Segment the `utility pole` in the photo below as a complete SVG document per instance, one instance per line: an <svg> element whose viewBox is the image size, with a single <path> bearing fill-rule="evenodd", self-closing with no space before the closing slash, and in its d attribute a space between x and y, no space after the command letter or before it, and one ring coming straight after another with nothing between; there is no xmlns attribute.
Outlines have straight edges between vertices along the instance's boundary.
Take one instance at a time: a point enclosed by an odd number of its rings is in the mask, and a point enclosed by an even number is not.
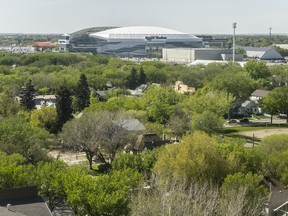
<svg viewBox="0 0 288 216"><path fill-rule="evenodd" d="M235 60L235 36L236 22L233 22L232 26L233 28L233 63Z"/></svg>
<svg viewBox="0 0 288 216"><path fill-rule="evenodd" d="M272 46L272 27L269 27L269 37L270 43Z"/></svg>

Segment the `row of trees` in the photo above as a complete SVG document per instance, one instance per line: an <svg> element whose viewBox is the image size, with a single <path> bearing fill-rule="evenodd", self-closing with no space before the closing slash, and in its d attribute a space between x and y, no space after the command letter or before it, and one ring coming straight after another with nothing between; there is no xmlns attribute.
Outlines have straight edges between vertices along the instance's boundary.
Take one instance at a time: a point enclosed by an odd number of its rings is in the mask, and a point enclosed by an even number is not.
<svg viewBox="0 0 288 216"><path fill-rule="evenodd" d="M265 138L259 148L250 149L244 147L242 143L233 139L210 136L203 133L197 132L185 136L179 145L169 145L162 149L150 152L144 152L137 155L118 153L112 163L110 173L95 176L95 173L87 170L82 166L68 166L60 161L40 162L31 165L27 164L27 159L17 154L8 155L1 152L0 186L3 188L19 186L36 185L40 188L40 194L48 200L49 205L52 209L65 199L78 215L103 215L107 214L118 215L164 215L168 214L175 215L201 215L205 214L228 215L259 215L263 207L264 200L268 192L267 188L260 183L265 175L277 177L287 184L287 165L285 161L288 135L276 135ZM153 171L156 175L156 180L146 175L144 176L150 180L150 189L143 189L143 173Z"/></svg>

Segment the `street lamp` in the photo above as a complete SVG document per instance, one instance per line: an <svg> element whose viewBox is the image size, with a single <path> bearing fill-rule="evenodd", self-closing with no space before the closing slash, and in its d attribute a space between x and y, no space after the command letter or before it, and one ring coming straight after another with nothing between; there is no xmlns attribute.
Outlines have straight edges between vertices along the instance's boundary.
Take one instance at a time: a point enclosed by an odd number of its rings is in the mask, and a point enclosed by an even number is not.
<svg viewBox="0 0 288 216"><path fill-rule="evenodd" d="M235 36L236 22L233 22L232 26L233 28L233 63L235 60Z"/></svg>

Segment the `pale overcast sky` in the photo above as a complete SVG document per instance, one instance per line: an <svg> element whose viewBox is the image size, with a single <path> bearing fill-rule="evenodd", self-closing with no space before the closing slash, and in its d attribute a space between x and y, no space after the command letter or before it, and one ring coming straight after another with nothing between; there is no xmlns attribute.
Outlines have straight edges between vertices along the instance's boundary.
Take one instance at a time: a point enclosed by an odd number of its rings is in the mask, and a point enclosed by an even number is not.
<svg viewBox="0 0 288 216"><path fill-rule="evenodd" d="M269 33L269 27L272 27L272 33L288 33L288 0L197 0L106 0L0 0L0 33L70 33L85 28L99 26L136 26L138 25L166 27L180 31L195 34L233 34L232 22L237 22L237 27L236 32L240 34L249 33Z"/></svg>

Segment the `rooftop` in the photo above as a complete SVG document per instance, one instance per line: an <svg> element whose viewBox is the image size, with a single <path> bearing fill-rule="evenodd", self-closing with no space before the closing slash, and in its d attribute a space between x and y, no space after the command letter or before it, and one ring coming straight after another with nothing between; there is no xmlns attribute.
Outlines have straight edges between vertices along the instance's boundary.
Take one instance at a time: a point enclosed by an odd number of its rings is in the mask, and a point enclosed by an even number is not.
<svg viewBox="0 0 288 216"><path fill-rule="evenodd" d="M90 34L90 36L94 37L98 37L107 39L116 38L129 38L129 39L133 38L137 39L142 38L142 39L146 37L147 36L166 36L183 38L187 38L199 39L200 41L203 40L193 35L170 29L161 27L143 26L134 26L132 27L128 27L116 28Z"/></svg>

